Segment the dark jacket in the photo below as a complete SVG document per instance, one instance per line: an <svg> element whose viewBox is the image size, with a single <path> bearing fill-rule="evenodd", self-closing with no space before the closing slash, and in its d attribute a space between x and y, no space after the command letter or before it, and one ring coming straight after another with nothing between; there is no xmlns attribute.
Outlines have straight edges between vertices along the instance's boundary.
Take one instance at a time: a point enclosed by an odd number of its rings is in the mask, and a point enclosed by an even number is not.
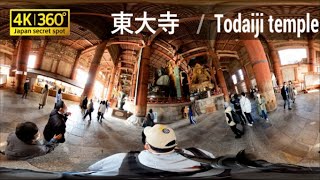
<svg viewBox="0 0 320 180"><path fill-rule="evenodd" d="M28 91L29 89L29 82L25 82L24 85L24 91Z"/></svg>
<svg viewBox="0 0 320 180"><path fill-rule="evenodd" d="M240 100L241 99L237 98L236 99L229 101L234 105L234 109L237 111L241 111Z"/></svg>
<svg viewBox="0 0 320 180"><path fill-rule="evenodd" d="M94 110L93 102L90 102L88 106L88 110L89 112L93 112Z"/></svg>
<svg viewBox="0 0 320 180"><path fill-rule="evenodd" d="M88 99L86 97L82 102L82 107L83 109L87 109Z"/></svg>
<svg viewBox="0 0 320 180"><path fill-rule="evenodd" d="M283 100L287 100L288 98L288 87L283 86L281 89L281 94L283 98Z"/></svg>
<svg viewBox="0 0 320 180"><path fill-rule="evenodd" d="M58 110L54 109L50 114L48 123L46 125L43 134L46 141L50 141L54 136L55 135L62 134L62 138L59 140L57 141L60 143L64 143L65 141L64 133L66 132L66 126L65 122L67 121L67 116L58 113Z"/></svg>
<svg viewBox="0 0 320 180"><path fill-rule="evenodd" d="M147 115L147 117L144 123L143 122L143 127L145 127L149 126L153 127L155 124L149 112Z"/></svg>

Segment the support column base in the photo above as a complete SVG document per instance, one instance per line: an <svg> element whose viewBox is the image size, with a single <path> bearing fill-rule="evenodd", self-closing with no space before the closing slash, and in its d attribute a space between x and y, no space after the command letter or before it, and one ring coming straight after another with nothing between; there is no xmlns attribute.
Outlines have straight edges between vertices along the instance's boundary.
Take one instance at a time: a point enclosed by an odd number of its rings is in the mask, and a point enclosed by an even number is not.
<svg viewBox="0 0 320 180"><path fill-rule="evenodd" d="M139 126L141 127L145 118L146 117L139 117L135 115L131 115L128 119L127 117L127 123L134 126Z"/></svg>

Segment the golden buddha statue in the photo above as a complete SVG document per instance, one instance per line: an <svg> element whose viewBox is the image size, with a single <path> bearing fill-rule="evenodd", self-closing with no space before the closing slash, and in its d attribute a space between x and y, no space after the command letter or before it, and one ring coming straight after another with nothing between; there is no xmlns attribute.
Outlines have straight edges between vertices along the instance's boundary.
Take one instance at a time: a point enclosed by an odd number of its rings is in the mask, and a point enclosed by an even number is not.
<svg viewBox="0 0 320 180"><path fill-rule="evenodd" d="M191 83L192 81L191 88L191 92L197 92L208 91L206 90L211 89L215 86L211 83L211 77L209 73L204 67L197 63L193 69L192 74L192 78Z"/></svg>

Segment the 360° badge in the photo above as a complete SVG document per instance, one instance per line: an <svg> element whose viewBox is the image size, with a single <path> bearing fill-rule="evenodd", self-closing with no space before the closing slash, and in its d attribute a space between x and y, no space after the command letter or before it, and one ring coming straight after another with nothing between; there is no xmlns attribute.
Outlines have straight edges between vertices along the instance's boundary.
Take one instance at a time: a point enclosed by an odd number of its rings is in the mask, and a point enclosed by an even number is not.
<svg viewBox="0 0 320 180"><path fill-rule="evenodd" d="M10 36L66 36L70 35L70 9L10 9Z"/></svg>

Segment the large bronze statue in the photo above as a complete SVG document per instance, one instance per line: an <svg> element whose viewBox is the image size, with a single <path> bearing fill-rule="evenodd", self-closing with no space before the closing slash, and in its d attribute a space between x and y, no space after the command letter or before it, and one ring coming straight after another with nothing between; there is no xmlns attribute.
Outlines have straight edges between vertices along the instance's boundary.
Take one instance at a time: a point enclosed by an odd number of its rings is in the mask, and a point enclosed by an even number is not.
<svg viewBox="0 0 320 180"><path fill-rule="evenodd" d="M159 86L169 86L170 82L170 80L169 76L165 74L164 69L160 68L162 69L158 69L157 71L158 75L158 80L157 78L156 85Z"/></svg>
<svg viewBox="0 0 320 180"><path fill-rule="evenodd" d="M152 85L149 90L148 96L151 97L167 97L169 96L170 84L170 78L166 73L164 68L161 68L157 70L157 74L155 78L155 84Z"/></svg>
<svg viewBox="0 0 320 180"><path fill-rule="evenodd" d="M201 92L209 90L213 88L214 86L211 82L211 77L208 71L202 66L200 64L196 64L194 68L193 67L192 76L190 91L193 92Z"/></svg>
<svg viewBox="0 0 320 180"><path fill-rule="evenodd" d="M119 110L124 110L123 107L125 103L125 99L126 95L123 91L120 91L118 95L118 105L117 106Z"/></svg>

